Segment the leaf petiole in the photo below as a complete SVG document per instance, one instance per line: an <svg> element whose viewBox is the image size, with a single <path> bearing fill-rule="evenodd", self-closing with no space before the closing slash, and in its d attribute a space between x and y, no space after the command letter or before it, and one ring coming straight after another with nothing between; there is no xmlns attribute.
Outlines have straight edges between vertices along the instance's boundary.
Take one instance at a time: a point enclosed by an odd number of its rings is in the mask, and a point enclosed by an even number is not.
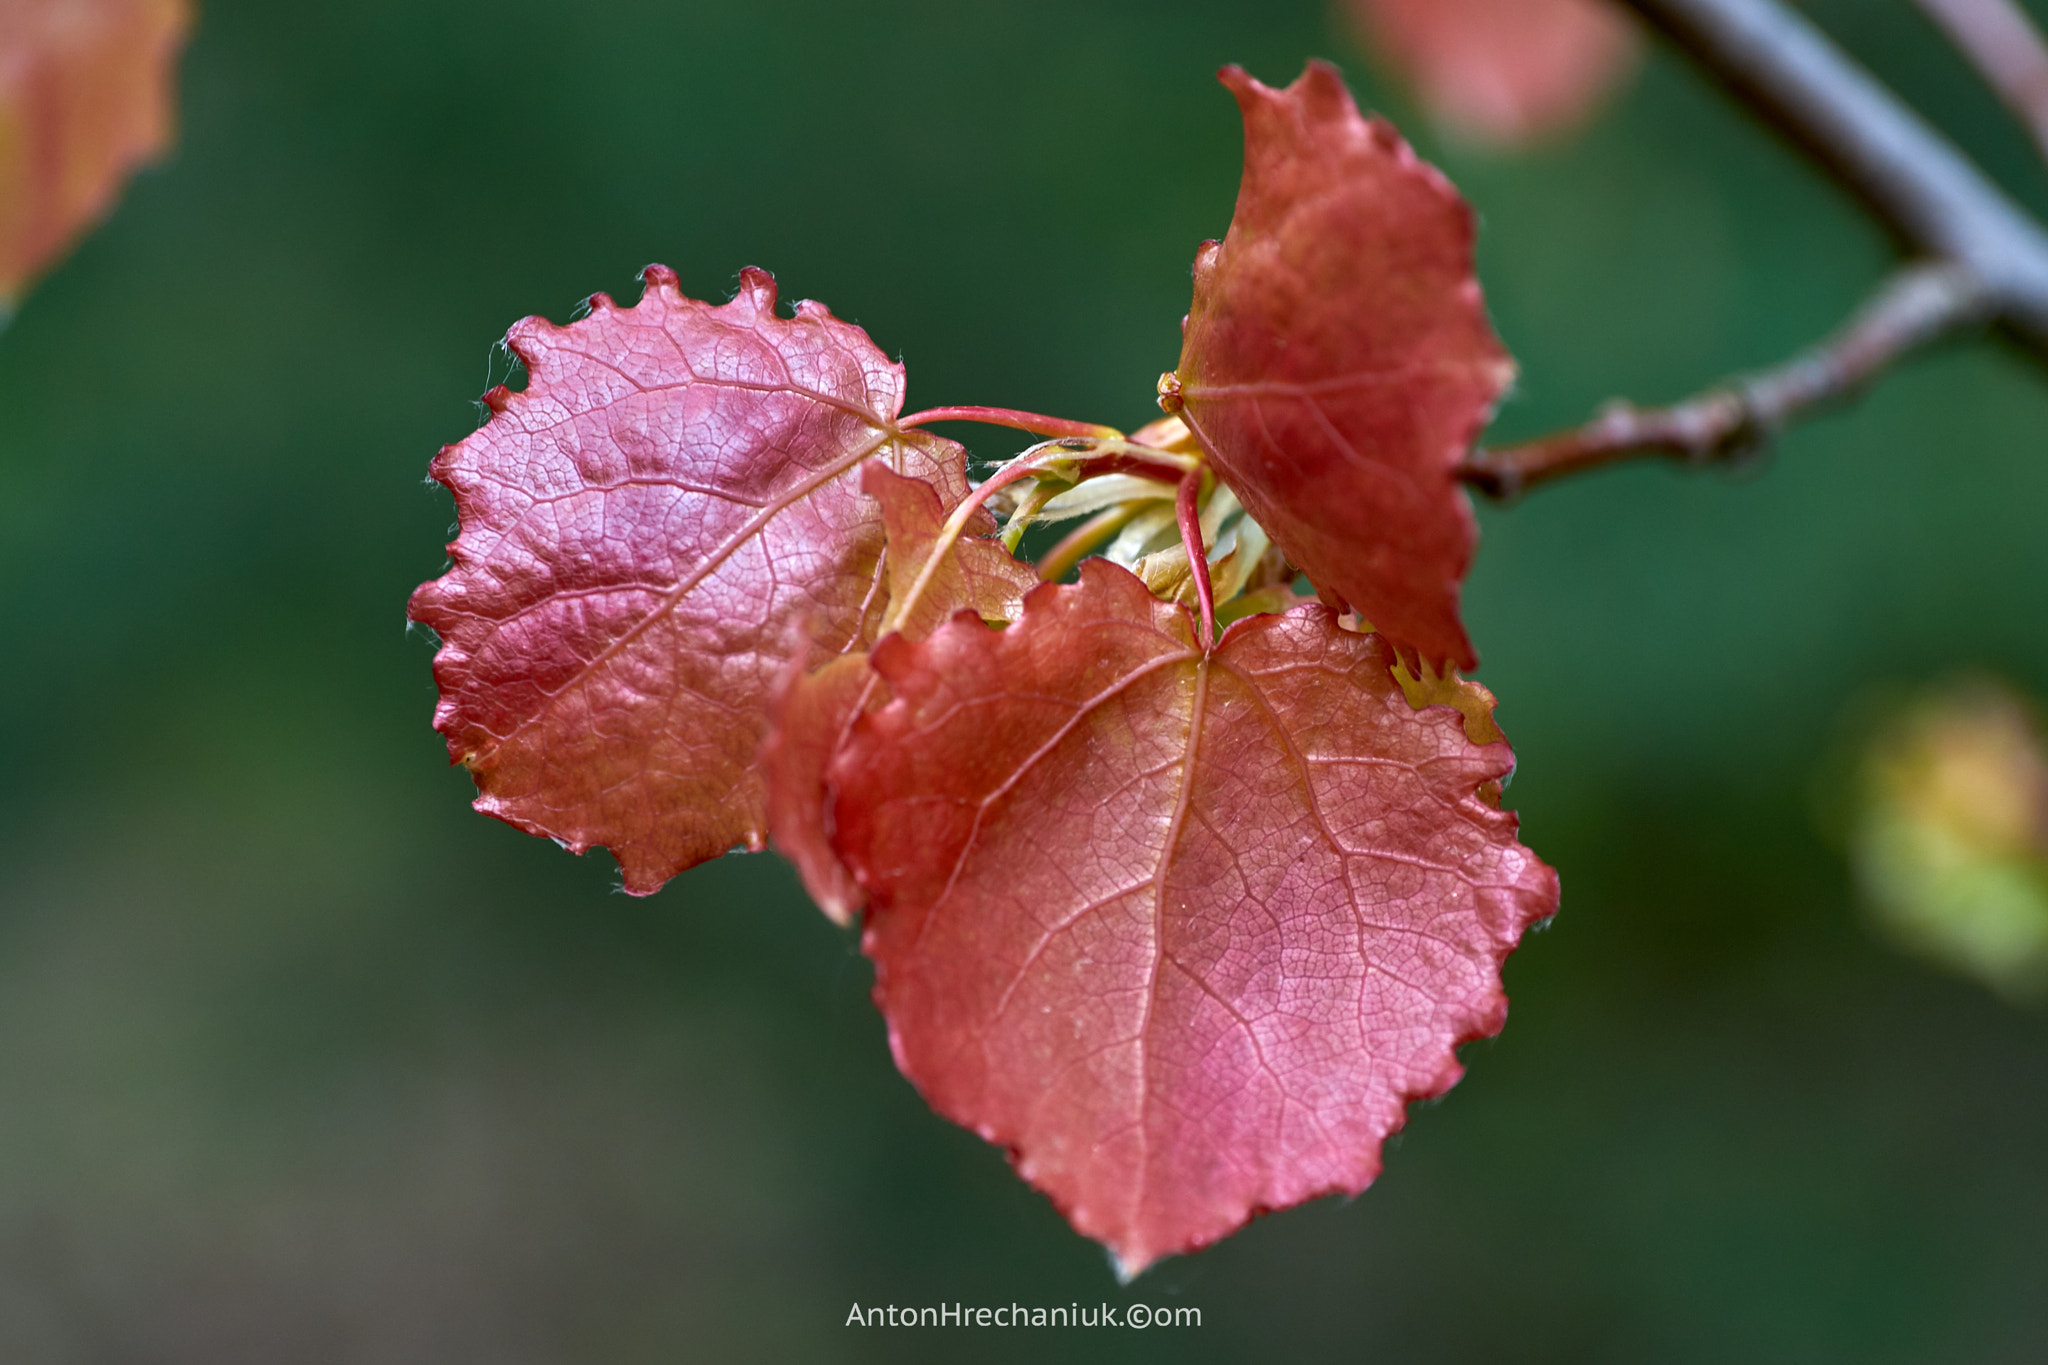
<svg viewBox="0 0 2048 1365"><path fill-rule="evenodd" d="M1200 640L1205 651L1213 649L1215 642L1215 599L1207 556L1200 506L1203 468L1198 464L1181 479L1176 498L1176 514L1200 606Z"/></svg>
<svg viewBox="0 0 2048 1365"><path fill-rule="evenodd" d="M1050 438L1075 437L1090 439L1122 439L1123 433L1115 428L1004 408L979 406L954 406L929 409L898 420L896 426L905 430L941 421L974 422L1007 427Z"/></svg>
<svg viewBox="0 0 2048 1365"><path fill-rule="evenodd" d="M955 509L941 530L931 552L901 603L892 603L882 625L885 633L915 608L943 560L969 522L995 494L1022 479L1050 474L1069 486L1103 474L1138 472L1184 485L1189 478L1196 480L1196 500L1205 463L1197 456L1182 454L1136 443L1119 433L1097 438L1066 436L1028 448L995 472ZM1019 534L1051 495L1039 489L1023 502L1005 530L1005 547L1014 549L1009 532ZM1206 563L1199 583L1207 594ZM1206 614L1213 628L1213 603ZM1197 539L1200 524L1196 513Z"/></svg>

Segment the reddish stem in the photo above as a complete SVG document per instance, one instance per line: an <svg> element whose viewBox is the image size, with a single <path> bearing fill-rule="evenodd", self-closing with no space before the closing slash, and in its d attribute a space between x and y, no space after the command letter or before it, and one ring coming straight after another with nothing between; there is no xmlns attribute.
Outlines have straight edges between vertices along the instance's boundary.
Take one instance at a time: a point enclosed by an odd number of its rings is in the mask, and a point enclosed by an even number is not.
<svg viewBox="0 0 2048 1365"><path fill-rule="evenodd" d="M1905 355L1965 325L1982 320L1992 305L1982 281L1965 265L1935 261L1901 268L1837 334L1776 368L1740 378L1668 408L1643 410L1624 403L1612 405L1591 423L1577 429L1505 449L1477 453L1456 470L1456 476L1491 497L1511 498L1537 483L1640 455L1660 454L1698 463L1735 460L1754 452L1773 433L1810 409L1846 398Z"/></svg>
<svg viewBox="0 0 2048 1365"><path fill-rule="evenodd" d="M1202 470L1198 467L1189 471L1180 482L1176 499L1177 519L1195 585L1201 612L1201 643L1205 650L1213 648L1215 641L1215 600L1200 518L1199 504Z"/></svg>
<svg viewBox="0 0 2048 1365"><path fill-rule="evenodd" d="M942 421L975 422L1012 428L1048 438L1075 437L1093 439L1114 439L1123 434L1114 428L1004 408L976 406L959 406L929 409L898 420L898 427L908 429Z"/></svg>

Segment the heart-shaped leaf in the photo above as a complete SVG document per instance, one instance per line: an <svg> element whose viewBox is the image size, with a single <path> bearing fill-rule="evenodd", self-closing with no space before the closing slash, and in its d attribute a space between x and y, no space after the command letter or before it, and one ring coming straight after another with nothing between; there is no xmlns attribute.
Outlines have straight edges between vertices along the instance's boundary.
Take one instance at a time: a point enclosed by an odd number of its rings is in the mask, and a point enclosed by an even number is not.
<svg viewBox="0 0 2048 1365"><path fill-rule="evenodd" d="M891 636L871 656L894 699L857 720L833 764L836 848L873 901L864 938L898 1063L939 1111L1012 1151L1019 1173L1050 1195L1078 1229L1110 1245L1125 1273L1221 1238L1258 1212L1369 1184L1408 1101L1441 1093L1461 1075L1455 1047L1498 1030L1506 1010L1498 970L1523 931L1556 907L1556 876L1516 841L1516 818L1497 807L1497 783L1513 766L1506 743L1474 743L1457 708L1409 703L1383 640L1343 630L1320 604L1240 620L1206 653L1186 609L1158 601L1128 571L1091 559L1077 585L1036 588L1017 624L995 630L963 613L921 642Z"/></svg>

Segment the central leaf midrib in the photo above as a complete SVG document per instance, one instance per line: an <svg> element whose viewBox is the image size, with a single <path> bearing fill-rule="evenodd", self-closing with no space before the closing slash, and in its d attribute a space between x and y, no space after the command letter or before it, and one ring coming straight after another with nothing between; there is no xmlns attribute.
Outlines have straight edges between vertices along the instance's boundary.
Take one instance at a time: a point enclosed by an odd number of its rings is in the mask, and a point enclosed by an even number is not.
<svg viewBox="0 0 2048 1365"><path fill-rule="evenodd" d="M1192 799L1199 745L1203 734L1212 657L1206 652L1197 663L1195 689L1190 706L1188 731L1174 813L1161 845L1158 870L1155 874L1152 936L1153 956L1143 994L1144 1006L1133 1041L1137 1049L1136 1123L1139 1145L1139 1156L1127 1226L1135 1226L1146 1203L1150 1169L1150 1147L1148 1117L1150 1052L1148 1037L1157 996L1160 971L1166 959L1165 930L1167 883Z"/></svg>

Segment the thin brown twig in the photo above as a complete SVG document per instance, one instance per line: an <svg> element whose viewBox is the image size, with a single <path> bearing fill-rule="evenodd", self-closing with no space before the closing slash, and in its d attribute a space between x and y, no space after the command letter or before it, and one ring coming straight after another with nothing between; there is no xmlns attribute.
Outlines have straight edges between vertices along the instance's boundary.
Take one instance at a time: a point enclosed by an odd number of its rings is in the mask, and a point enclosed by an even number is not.
<svg viewBox="0 0 2048 1365"><path fill-rule="evenodd" d="M1922 10L1939 26L2032 136L2043 156L2048 158L2048 41L2027 13L2013 0L1916 0Z"/></svg>
<svg viewBox="0 0 2048 1365"><path fill-rule="evenodd" d="M1973 270L1952 262L1925 262L1901 268L1831 337L1777 367L1739 378L1666 408L1642 409L1618 400L1581 428L1511 447L1478 453L1458 469L1457 477L1489 496L1507 500L1540 483L1607 464L1650 454L1696 463L1733 461L1755 452L1782 426L1810 409L1844 400L1904 355L1961 327L1989 319L1992 300Z"/></svg>

